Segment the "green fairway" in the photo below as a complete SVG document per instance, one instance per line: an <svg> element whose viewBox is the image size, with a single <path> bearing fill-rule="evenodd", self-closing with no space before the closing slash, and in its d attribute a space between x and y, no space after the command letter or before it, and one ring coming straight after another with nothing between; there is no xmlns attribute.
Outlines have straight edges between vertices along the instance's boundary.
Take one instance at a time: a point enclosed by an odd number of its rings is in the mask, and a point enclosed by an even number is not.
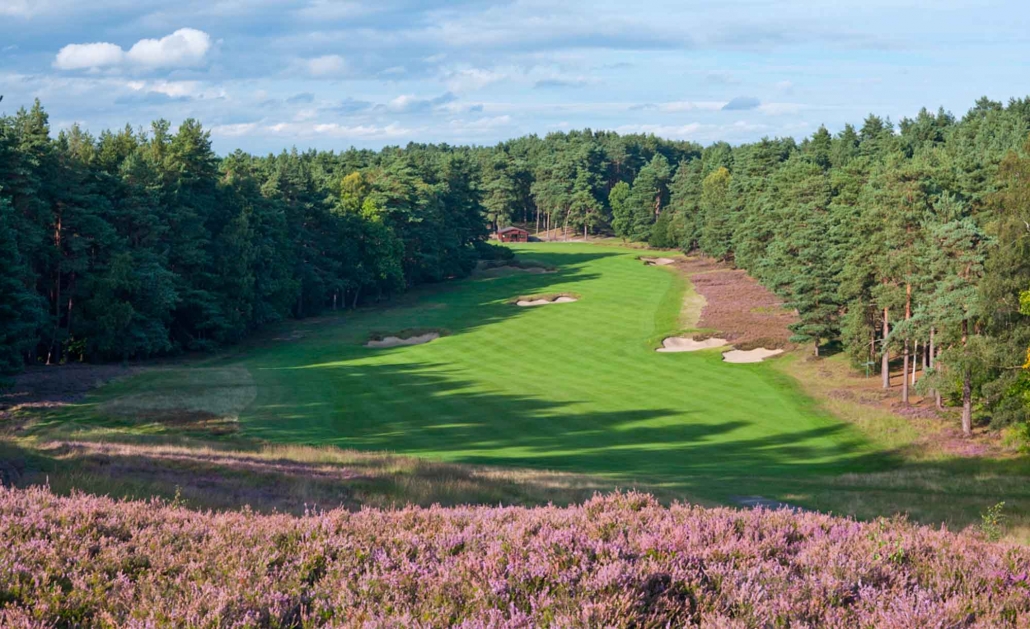
<svg viewBox="0 0 1030 629"><path fill-rule="evenodd" d="M677 330L687 282L673 270L642 265L632 250L573 244L531 244L518 247L519 254L558 268L557 273L512 275L463 281L423 292L408 305L346 315L337 320L300 324L289 341L270 341L232 364L249 370L258 396L240 415L242 434L275 442L334 445L347 448L390 451L455 462L531 467L601 474L622 480L697 485L696 476L800 476L877 469L886 463L851 427L816 410L791 381L766 364L732 365L723 363L718 351L663 355L652 351L664 334ZM363 347L371 332L389 333L412 328L442 328L449 334L426 345L385 349ZM509 302L520 295L558 292L577 293L579 302L523 308Z"/></svg>
<svg viewBox="0 0 1030 629"><path fill-rule="evenodd" d="M976 522L986 508L1004 499L1022 530L1028 496L1024 459L996 461L921 454L918 428L906 420L828 397L816 371L848 369L839 359L808 363L796 354L762 364L725 364L718 349L693 353L655 353L662 337L696 324L700 303L683 275L669 267L644 266L633 249L580 244L545 243L516 246L520 258L558 269L552 273L498 271L422 289L383 306L284 324L220 356L148 366L143 374L96 389L85 402L25 416L20 441L40 458L38 479L54 477L60 485L131 495L174 494L181 483L190 499L213 506L249 503L289 507L288 496L259 494L281 484L316 500L340 500L339 492L357 491L356 500L364 504L578 500L594 489L637 486L669 498L736 504L740 496L759 496L817 509L871 517L904 511L921 521L963 526ZM212 462L208 447L233 449L301 467L313 461L348 468L362 479L341 484L294 470L282 478L249 472L255 463ZM379 349L364 347L370 337L434 329L445 335L424 345ZM47 443L127 443L116 464L77 445L48 449ZM561 293L577 295L577 302L522 308L511 302L521 296ZM403 461L361 460L360 451L411 455ZM309 445L341 448L340 454L287 449ZM796 377L808 379L822 403L803 393ZM185 448L196 456L148 449L163 444ZM418 466L424 458L459 468ZM575 478L558 478L541 470L578 473ZM262 443L288 447L266 452Z"/></svg>

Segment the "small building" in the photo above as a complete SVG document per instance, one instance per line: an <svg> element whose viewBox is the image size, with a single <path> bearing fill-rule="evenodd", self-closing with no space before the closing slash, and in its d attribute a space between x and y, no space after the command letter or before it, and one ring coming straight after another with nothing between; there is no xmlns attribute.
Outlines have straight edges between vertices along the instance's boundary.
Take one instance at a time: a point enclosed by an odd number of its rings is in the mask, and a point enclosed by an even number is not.
<svg viewBox="0 0 1030 629"><path fill-rule="evenodd" d="M497 239L502 242L528 242L529 238L529 232L523 229L514 226L510 226L497 230Z"/></svg>

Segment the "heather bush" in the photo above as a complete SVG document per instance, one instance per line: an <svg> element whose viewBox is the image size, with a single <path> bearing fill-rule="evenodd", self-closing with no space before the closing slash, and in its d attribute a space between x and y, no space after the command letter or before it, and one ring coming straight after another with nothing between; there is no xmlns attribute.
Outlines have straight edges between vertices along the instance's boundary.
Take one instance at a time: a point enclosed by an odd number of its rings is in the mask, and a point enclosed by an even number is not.
<svg viewBox="0 0 1030 629"><path fill-rule="evenodd" d="M662 506L649 496L634 493L603 496L570 508L417 508L310 513L301 517L243 512L201 513L162 502L122 502L86 495L59 497L44 489L0 489L0 626L209 627L417 626L422 627L664 627L1030 627L1030 550L914 525L897 519L865 523L813 513L707 509L685 505Z"/></svg>

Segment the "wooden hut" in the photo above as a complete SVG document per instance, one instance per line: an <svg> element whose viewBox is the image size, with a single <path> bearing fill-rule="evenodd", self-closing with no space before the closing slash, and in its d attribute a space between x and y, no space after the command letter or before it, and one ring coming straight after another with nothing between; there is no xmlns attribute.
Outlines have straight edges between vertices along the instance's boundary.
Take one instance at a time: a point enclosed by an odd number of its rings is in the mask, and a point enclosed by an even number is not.
<svg viewBox="0 0 1030 629"><path fill-rule="evenodd" d="M496 235L498 240L502 242L528 242L529 236L529 232L523 229L514 226L510 226L498 230Z"/></svg>

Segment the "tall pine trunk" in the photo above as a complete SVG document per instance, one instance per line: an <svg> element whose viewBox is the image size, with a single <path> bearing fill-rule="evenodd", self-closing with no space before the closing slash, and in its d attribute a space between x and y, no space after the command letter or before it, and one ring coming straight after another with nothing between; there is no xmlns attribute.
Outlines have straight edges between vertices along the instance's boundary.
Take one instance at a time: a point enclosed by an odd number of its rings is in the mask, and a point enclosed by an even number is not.
<svg viewBox="0 0 1030 629"><path fill-rule="evenodd" d="M903 361L902 384L902 401L904 405L909 405L909 370L910 354L909 341L907 338L903 340ZM908 322L911 317L911 284L907 282L906 288L905 321Z"/></svg>
<svg viewBox="0 0 1030 629"><path fill-rule="evenodd" d="M54 318L50 342L48 347L46 364L50 365L59 360L59 355L55 357L55 350L56 342L61 320L61 303L62 299L61 290L62 263L63 258L62 245L62 218L59 211L56 218L54 234L54 246L57 253L57 259L55 273L53 296L54 304Z"/></svg>
<svg viewBox="0 0 1030 629"><path fill-rule="evenodd" d="M939 390L935 388L934 393L935 401L935 405L938 410L943 410L943 402L941 394ZM941 352L941 349L938 347L933 357L932 364L936 365Z"/></svg>
<svg viewBox="0 0 1030 629"><path fill-rule="evenodd" d="M914 386L917 381L917 370L920 360L920 356L925 356L925 350L921 355L919 341L915 341L913 344L913 350L911 372L910 385Z"/></svg>
<svg viewBox="0 0 1030 629"><path fill-rule="evenodd" d="M902 404L909 405L909 375L908 377L910 359L909 350L909 343L907 339L903 341L903 359L902 384Z"/></svg>
<svg viewBox="0 0 1030 629"><path fill-rule="evenodd" d="M889 333L889 312L888 308L884 308L883 313L882 346L881 371L882 381L882 389L890 389L889 358L889 352L887 342L887 337Z"/></svg>
<svg viewBox="0 0 1030 629"><path fill-rule="evenodd" d="M971 387L971 373L967 368L963 374L963 394L962 425L963 436L971 436L971 400L972 396Z"/></svg>
<svg viewBox="0 0 1030 629"><path fill-rule="evenodd" d="M971 372L968 367L964 367L963 372L963 378L962 397L963 405L961 417L963 436L971 436L971 406L972 399ZM962 343L964 349L966 345L968 337L968 320L962 321Z"/></svg>

